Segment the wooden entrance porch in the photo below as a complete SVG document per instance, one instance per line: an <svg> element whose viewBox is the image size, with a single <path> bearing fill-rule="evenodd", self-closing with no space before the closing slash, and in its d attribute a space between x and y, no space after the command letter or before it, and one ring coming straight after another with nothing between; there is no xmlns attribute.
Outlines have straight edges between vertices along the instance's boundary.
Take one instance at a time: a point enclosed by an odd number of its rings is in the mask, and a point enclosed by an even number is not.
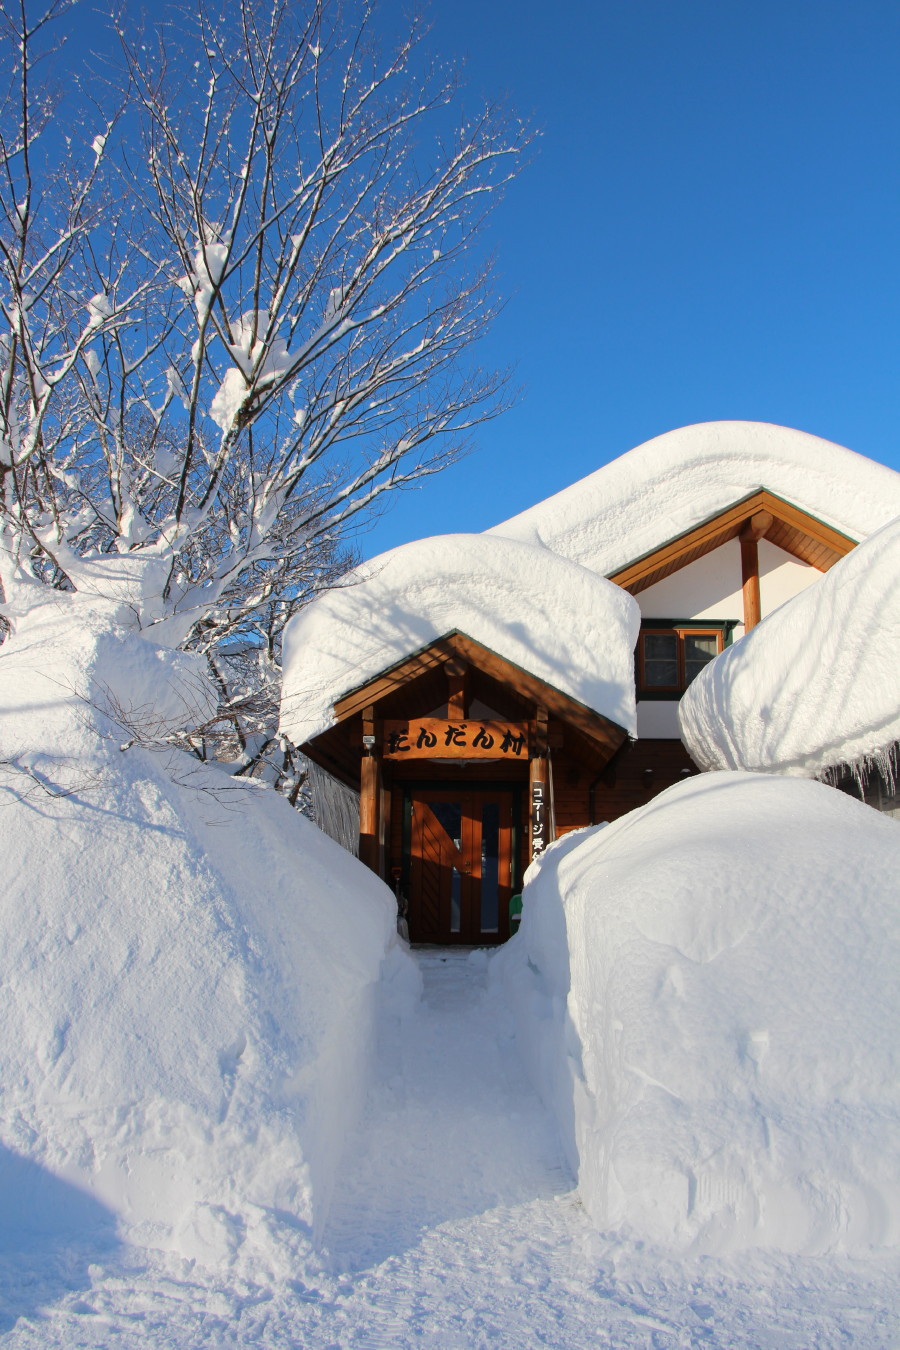
<svg viewBox="0 0 900 1350"><path fill-rule="evenodd" d="M459 632L451 632L342 697L334 706L336 724L303 747L305 754L360 793L360 859L394 888L413 942L480 945L503 942L509 935L509 900L520 887L526 866L558 832L590 821L566 808L563 828L555 819L556 798L589 800L589 788L627 738L622 728Z"/></svg>

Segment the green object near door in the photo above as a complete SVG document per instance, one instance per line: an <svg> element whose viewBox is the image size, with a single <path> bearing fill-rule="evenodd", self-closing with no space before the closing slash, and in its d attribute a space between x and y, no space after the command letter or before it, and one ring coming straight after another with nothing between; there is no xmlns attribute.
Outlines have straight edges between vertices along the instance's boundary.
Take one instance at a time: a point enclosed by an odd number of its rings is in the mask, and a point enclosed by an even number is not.
<svg viewBox="0 0 900 1350"><path fill-rule="evenodd" d="M521 921L523 905L522 898L522 893L512 895L509 904L509 919L510 937L517 932Z"/></svg>

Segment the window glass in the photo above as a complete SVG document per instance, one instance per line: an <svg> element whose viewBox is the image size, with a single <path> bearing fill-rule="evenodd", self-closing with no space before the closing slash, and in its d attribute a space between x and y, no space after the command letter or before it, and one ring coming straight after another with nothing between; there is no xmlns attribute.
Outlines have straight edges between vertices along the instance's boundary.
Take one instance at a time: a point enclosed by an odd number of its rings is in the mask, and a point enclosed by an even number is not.
<svg viewBox="0 0 900 1350"><path fill-rule="evenodd" d="M461 834L463 814L461 802L433 801L428 803L429 808L457 850L461 850ZM456 934L461 932L461 911L462 875L454 866L451 870L450 903L450 932Z"/></svg>
<svg viewBox="0 0 900 1350"><path fill-rule="evenodd" d="M441 801L428 803L429 808L457 849L461 848L461 835L462 807L460 802L452 802Z"/></svg>
<svg viewBox="0 0 900 1350"><path fill-rule="evenodd" d="M684 636L685 671L685 685L689 684L710 660L718 654L718 639L716 634L712 633L703 634L699 633L691 633Z"/></svg>
<svg viewBox="0 0 900 1350"><path fill-rule="evenodd" d="M643 635L643 647L644 659L643 664L644 684L648 687L675 687L679 686L678 663L678 639L676 633L651 633Z"/></svg>

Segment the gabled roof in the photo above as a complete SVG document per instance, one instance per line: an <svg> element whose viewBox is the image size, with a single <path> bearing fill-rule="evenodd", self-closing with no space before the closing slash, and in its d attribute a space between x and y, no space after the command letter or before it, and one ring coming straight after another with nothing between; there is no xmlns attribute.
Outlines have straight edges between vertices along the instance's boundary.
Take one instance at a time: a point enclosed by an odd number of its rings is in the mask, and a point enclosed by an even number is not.
<svg viewBox="0 0 900 1350"><path fill-rule="evenodd" d="M652 584L639 564L657 551L674 546L671 571L690 561L724 540L737 519L728 515L736 506L743 510L754 495L764 493L772 500L767 507L777 518L778 530L767 538L812 562L816 543L823 545L814 566L837 559L846 540L857 543L900 514L900 474L836 444L797 430L761 423L732 421L705 423L668 432L626 453L575 484L486 532L537 544L621 582L634 590ZM702 534L707 524L723 521L723 537Z"/></svg>
<svg viewBox="0 0 900 1350"><path fill-rule="evenodd" d="M516 693L524 701L542 705L552 715L572 726L610 754L626 740L628 734L622 727L489 649L466 634L453 631L347 694L334 705L335 718L339 723L359 714L368 706L374 704L405 688L408 684L430 670L444 666L447 661L458 657Z"/></svg>
<svg viewBox="0 0 900 1350"><path fill-rule="evenodd" d="M447 699L447 664L463 661L468 668L469 694L493 707L496 702L512 698L517 706L497 710L514 717L533 716L533 705L542 706L550 716L577 733L569 748L583 747L584 756L598 766L606 763L628 737L622 727L458 630L444 635L348 692L334 704L335 724L303 744L304 752L338 777L351 783L358 775L358 752L348 740L342 725L361 718L372 707L375 718L428 716Z"/></svg>
<svg viewBox="0 0 900 1350"><path fill-rule="evenodd" d="M855 546L854 540L766 490L762 489L650 552L608 578L635 595L738 536L749 526L757 539L763 537L780 548L821 571L826 571Z"/></svg>
<svg viewBox="0 0 900 1350"><path fill-rule="evenodd" d="M289 622L285 632L281 726L297 745L308 742L335 723L347 697L452 632L463 635L519 672L519 678L537 682L633 734L635 727L633 652L639 628L639 607L623 590L589 570L531 545L477 534L433 537L393 549L352 571L341 586L322 595Z"/></svg>

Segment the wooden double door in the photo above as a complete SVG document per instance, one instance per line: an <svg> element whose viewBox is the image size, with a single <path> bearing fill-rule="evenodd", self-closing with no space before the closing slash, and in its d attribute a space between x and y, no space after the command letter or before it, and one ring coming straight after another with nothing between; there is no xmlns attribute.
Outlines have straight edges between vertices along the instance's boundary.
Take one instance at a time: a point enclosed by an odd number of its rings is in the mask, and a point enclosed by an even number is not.
<svg viewBox="0 0 900 1350"><path fill-rule="evenodd" d="M411 942L480 945L504 942L509 937L509 904L514 885L518 794L503 789L495 790L415 787L409 790L409 821L407 871L408 924Z"/></svg>

